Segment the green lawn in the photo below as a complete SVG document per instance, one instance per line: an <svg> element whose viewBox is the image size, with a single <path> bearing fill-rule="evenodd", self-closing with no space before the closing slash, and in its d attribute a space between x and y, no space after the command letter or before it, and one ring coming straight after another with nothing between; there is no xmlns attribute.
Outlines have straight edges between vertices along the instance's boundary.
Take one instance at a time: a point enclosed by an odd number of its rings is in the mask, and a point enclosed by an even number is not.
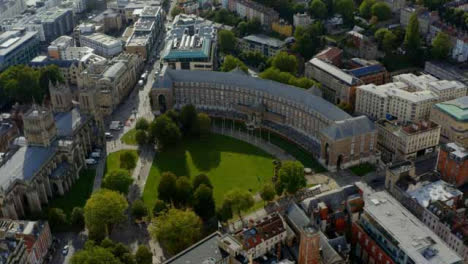
<svg viewBox="0 0 468 264"><path fill-rule="evenodd" d="M151 209L157 197L157 188L160 178L161 173L167 171L171 171L178 176L187 176L192 178L201 173L205 173L209 176L214 187L214 197L218 205L222 202L224 194L235 187L251 191L253 194L257 193L264 182L270 181L273 175L273 157L252 145L229 137L215 134L206 139L188 140L181 142L179 146L173 149L157 154L154 161L143 192L143 200Z"/></svg>
<svg viewBox="0 0 468 264"><path fill-rule="evenodd" d="M86 170L82 170L80 174L80 178L73 184L71 189L63 196L57 198L50 201L48 207L51 208L59 208L63 210L69 217L74 207L84 207L87 200L90 196L93 190L94 179L96 172L94 169L88 169ZM42 210L45 212L48 210Z"/></svg>
<svg viewBox="0 0 468 264"><path fill-rule="evenodd" d="M136 150L122 150L115 152L111 153L107 156L106 165L106 172L109 171L120 169L120 155L125 152L133 152L138 158L138 154Z"/></svg>
<svg viewBox="0 0 468 264"><path fill-rule="evenodd" d="M137 143L135 137L136 133L136 129L134 128L130 130L122 136L121 141L126 144L131 145L137 145Z"/></svg>
<svg viewBox="0 0 468 264"><path fill-rule="evenodd" d="M355 165L357 166L350 167L351 172L356 175L359 176L363 176L370 172L374 171L375 170L375 166L371 164L367 163L362 163L364 164Z"/></svg>

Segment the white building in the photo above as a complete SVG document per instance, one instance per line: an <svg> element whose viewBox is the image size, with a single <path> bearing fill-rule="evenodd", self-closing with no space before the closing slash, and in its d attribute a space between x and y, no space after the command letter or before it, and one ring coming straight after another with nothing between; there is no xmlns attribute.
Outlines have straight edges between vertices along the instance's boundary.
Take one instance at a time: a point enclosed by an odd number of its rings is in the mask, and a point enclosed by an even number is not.
<svg viewBox="0 0 468 264"><path fill-rule="evenodd" d="M416 76L412 74L404 74L393 77L394 82L381 85L368 84L357 87L356 93L355 112L364 114L373 119L377 119L386 118L388 114L402 121L416 121L428 119L431 107L436 103L453 99L465 95L467 88L464 84L456 81L438 80L434 77L430 75L426 75Z"/></svg>
<svg viewBox="0 0 468 264"><path fill-rule="evenodd" d="M84 56L94 53L94 49L87 47L69 47L63 51L61 58L64 60L81 60Z"/></svg>
<svg viewBox="0 0 468 264"><path fill-rule="evenodd" d="M457 38L453 47L452 52L452 58L458 61L459 62L463 62L468 60L468 41L467 39Z"/></svg>
<svg viewBox="0 0 468 264"><path fill-rule="evenodd" d="M85 46L94 49L96 54L106 57L112 57L122 52L123 48L123 43L119 40L113 37L100 33L95 33L88 35L80 35L80 42L81 46Z"/></svg>
<svg viewBox="0 0 468 264"><path fill-rule="evenodd" d="M293 23L294 27L304 27L310 25L314 20L306 13L295 13L293 17Z"/></svg>

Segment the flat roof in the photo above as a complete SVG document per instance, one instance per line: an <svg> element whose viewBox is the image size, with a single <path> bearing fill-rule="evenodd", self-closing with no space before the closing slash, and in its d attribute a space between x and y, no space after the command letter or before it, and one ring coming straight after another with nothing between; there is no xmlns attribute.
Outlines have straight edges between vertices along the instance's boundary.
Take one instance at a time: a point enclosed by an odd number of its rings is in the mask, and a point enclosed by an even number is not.
<svg viewBox="0 0 468 264"><path fill-rule="evenodd" d="M24 31L26 32L22 33L19 31L6 31L0 34L0 56L5 56L17 48L18 48L26 42L36 38L37 32L35 31Z"/></svg>
<svg viewBox="0 0 468 264"><path fill-rule="evenodd" d="M384 229L392 238L398 242L398 247L403 251L416 263L441 264L445 264L462 263L462 259L453 251L431 230L423 223L404 207L386 191L370 193L364 194L365 202L364 211L372 217L380 227Z"/></svg>
<svg viewBox="0 0 468 264"><path fill-rule="evenodd" d="M89 35L81 35L82 38L86 38L109 46L112 45L121 45L121 41L111 36L101 33L93 33Z"/></svg>
<svg viewBox="0 0 468 264"><path fill-rule="evenodd" d="M181 82L188 82L211 83L221 84L254 90L272 95L298 103L303 105L305 109L309 109L314 111L331 121L345 120L351 118L351 116L333 104L320 97L314 95L308 92L304 89L273 81L249 76L231 72L224 72L188 70L173 70L168 68L164 73L162 78L158 78L158 81L154 83L154 88L161 87L168 87L172 81Z"/></svg>
<svg viewBox="0 0 468 264"><path fill-rule="evenodd" d="M457 98L453 100L448 101L436 104L435 107L446 113L454 118L459 121L466 122L468 121L468 96L464 96L464 97Z"/></svg>
<svg viewBox="0 0 468 264"><path fill-rule="evenodd" d="M434 100L438 98L436 94L430 90L426 90L411 92L404 90L408 88L408 84L398 81L397 82L389 83L381 85L370 84L358 86L357 89L363 90L374 94L383 97L393 96L397 97L413 102L419 102L429 100Z"/></svg>
<svg viewBox="0 0 468 264"><path fill-rule="evenodd" d="M312 58L309 62L309 63L318 68L339 79L349 85L353 85L357 84L358 80L358 79L338 68L337 67L322 60L317 58Z"/></svg>
<svg viewBox="0 0 468 264"><path fill-rule="evenodd" d="M273 47L278 48L280 48L284 46L285 44L285 42L279 39L270 37L266 35L260 34L253 34L255 35L250 35L243 37L243 40L259 43Z"/></svg>
<svg viewBox="0 0 468 264"><path fill-rule="evenodd" d="M444 202L449 200L463 195L464 194L452 185L442 180L437 180L439 181L424 184L424 185L418 188L408 192L408 195L414 199L422 206L426 208L431 202L440 201Z"/></svg>

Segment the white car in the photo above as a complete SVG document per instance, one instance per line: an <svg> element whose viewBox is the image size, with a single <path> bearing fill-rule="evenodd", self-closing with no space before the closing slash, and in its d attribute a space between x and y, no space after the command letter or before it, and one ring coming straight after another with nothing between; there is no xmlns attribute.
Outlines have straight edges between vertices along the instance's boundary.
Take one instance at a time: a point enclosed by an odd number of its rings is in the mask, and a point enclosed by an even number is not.
<svg viewBox="0 0 468 264"><path fill-rule="evenodd" d="M98 152L92 152L90 156L95 159L97 158L97 159L101 157L100 153Z"/></svg>
<svg viewBox="0 0 468 264"><path fill-rule="evenodd" d="M121 122L119 121L112 121L110 125L110 130L120 130L123 126Z"/></svg>
<svg viewBox="0 0 468 264"><path fill-rule="evenodd" d="M97 164L97 161L96 160L92 158L87 158L89 159L85 159L85 163L88 165L93 165Z"/></svg>
<svg viewBox="0 0 468 264"><path fill-rule="evenodd" d="M112 139L113 137L112 133L108 132L105 132L105 137L108 139Z"/></svg>
<svg viewBox="0 0 468 264"><path fill-rule="evenodd" d="M68 245L64 246L64 248L62 249L62 253L63 255L67 255L69 251L69 246Z"/></svg>

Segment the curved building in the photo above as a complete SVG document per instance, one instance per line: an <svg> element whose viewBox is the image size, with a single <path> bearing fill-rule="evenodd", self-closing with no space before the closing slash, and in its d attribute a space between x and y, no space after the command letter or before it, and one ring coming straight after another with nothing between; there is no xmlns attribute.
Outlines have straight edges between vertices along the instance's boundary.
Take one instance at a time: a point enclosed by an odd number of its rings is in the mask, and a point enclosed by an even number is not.
<svg viewBox="0 0 468 264"><path fill-rule="evenodd" d="M376 131L372 122L363 116L354 118L334 105L321 98L314 95L306 90L276 82L252 77L238 70L227 73L223 72L176 70L165 68L161 72L151 91L152 105L154 110L163 112L171 108L180 109L183 105L192 104L199 110L215 117L220 117L244 121L248 127L267 129L295 143L314 155L324 165L331 170L347 167L357 163L366 161L373 162L376 143Z"/></svg>

